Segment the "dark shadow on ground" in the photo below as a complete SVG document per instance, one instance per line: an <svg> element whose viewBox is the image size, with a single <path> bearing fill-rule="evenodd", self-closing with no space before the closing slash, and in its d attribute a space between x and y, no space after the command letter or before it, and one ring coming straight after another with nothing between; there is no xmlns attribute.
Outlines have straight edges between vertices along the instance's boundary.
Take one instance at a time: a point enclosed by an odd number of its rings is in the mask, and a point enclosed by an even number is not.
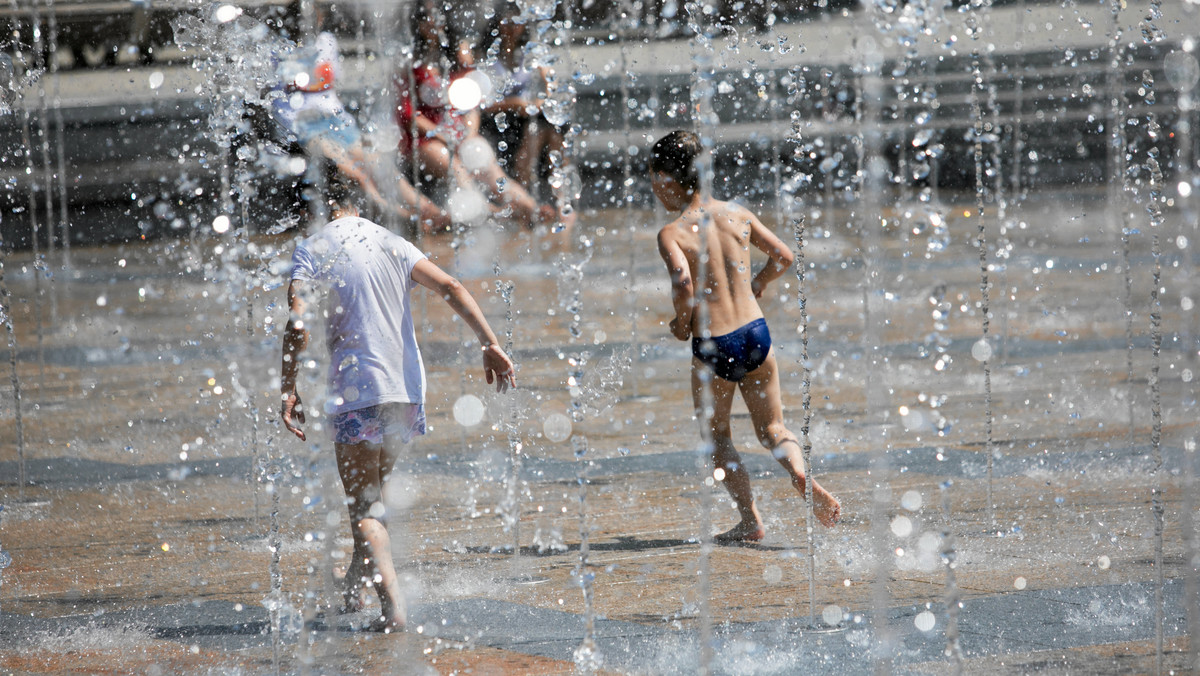
<svg viewBox="0 0 1200 676"><path fill-rule="evenodd" d="M616 536L611 539L598 542L589 542L589 550L607 552L636 552L683 547L699 547L698 541L693 538L676 538L642 539L630 536ZM534 547L521 547L520 556L539 557L547 557L580 551L580 543L573 543L559 547L539 549ZM734 542L730 543L714 543L719 546L738 547L767 551L786 551L789 547L759 542ZM476 546L463 548L457 553L511 555L513 549L509 546L487 547Z"/></svg>

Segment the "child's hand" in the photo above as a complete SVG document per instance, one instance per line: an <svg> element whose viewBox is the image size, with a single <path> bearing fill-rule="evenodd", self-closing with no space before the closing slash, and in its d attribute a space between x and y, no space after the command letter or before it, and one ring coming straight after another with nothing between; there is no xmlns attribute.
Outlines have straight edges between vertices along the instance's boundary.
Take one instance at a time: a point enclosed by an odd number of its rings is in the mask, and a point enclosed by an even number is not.
<svg viewBox="0 0 1200 676"><path fill-rule="evenodd" d="M756 278L751 281L751 286L753 294L756 299L761 299L763 294L765 290L766 284L761 282Z"/></svg>
<svg viewBox="0 0 1200 676"><path fill-rule="evenodd" d="M302 403L298 393L293 392L282 395L281 417L286 429L290 431L294 434L302 441L306 441L306 436L299 426L305 423L305 416Z"/></svg>
<svg viewBox="0 0 1200 676"><path fill-rule="evenodd" d="M679 340L684 341L690 339L690 328L676 317L670 321L669 326L672 335Z"/></svg>
<svg viewBox="0 0 1200 676"><path fill-rule="evenodd" d="M488 344L483 351L483 357L486 380L488 384L496 384L497 392L503 393L510 387L516 387L514 364L505 352L496 344Z"/></svg>

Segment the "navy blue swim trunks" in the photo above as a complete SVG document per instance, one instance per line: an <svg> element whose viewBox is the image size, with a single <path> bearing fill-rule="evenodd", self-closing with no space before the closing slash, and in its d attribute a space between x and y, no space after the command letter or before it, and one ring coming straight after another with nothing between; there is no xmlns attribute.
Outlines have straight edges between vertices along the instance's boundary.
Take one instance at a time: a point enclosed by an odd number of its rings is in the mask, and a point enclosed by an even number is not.
<svg viewBox="0 0 1200 676"><path fill-rule="evenodd" d="M707 339L696 337L692 338L692 351L694 356L711 366L717 376L728 381L739 382L749 373L758 368L767 358L772 344L768 328L764 318L759 318L728 334Z"/></svg>

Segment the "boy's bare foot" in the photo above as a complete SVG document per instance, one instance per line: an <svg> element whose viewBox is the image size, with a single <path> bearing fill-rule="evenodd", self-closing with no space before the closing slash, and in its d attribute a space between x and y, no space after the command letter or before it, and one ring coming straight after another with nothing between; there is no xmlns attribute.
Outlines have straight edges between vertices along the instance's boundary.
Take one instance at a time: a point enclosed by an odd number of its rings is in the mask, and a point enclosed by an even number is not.
<svg viewBox="0 0 1200 676"><path fill-rule="evenodd" d="M714 542L719 544L741 542L756 542L762 540L765 535L765 528L760 524L748 523L742 522L733 528L723 533L718 534L713 537Z"/></svg>
<svg viewBox="0 0 1200 676"><path fill-rule="evenodd" d="M398 633L405 631L405 620L398 618L390 618L385 615L381 615L362 627L366 631L385 633Z"/></svg>
<svg viewBox="0 0 1200 676"><path fill-rule="evenodd" d="M840 516L840 504L838 500L827 491L814 483L813 497L814 503L813 508L814 514L819 522L826 527L831 527L836 524Z"/></svg>
<svg viewBox="0 0 1200 676"><path fill-rule="evenodd" d="M342 592L343 602L341 606L338 610L339 614L353 614L361 611L367 606L366 592L363 587L351 587L347 586Z"/></svg>
<svg viewBox="0 0 1200 676"><path fill-rule="evenodd" d="M344 575L335 575L335 581L342 594L342 605L336 610L340 614L352 614L363 610L367 604L367 592L365 582L358 574L349 571Z"/></svg>

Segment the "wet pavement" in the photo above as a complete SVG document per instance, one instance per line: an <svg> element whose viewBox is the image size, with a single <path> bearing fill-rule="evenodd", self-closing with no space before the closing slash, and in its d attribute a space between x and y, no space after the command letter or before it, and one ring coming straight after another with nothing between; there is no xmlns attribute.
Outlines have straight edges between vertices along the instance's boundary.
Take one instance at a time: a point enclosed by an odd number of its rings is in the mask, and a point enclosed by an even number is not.
<svg viewBox="0 0 1200 676"><path fill-rule="evenodd" d="M859 673L880 667L904 673L947 673L955 668L953 631L968 673L1143 672L1190 669L1187 607L1189 506L1194 513L1194 359L1194 259L1174 243L1176 219L1163 225L1162 357L1155 383L1151 328L1152 228L1131 237L1128 314L1122 244L1096 195L1037 195L1009 213L1007 260L996 257L997 223L991 219L990 360L980 362L980 263L972 208L947 203L948 244L891 209L880 233L863 241L845 209L809 217L807 285L814 475L842 500L842 523L807 537L804 501L754 438L743 404L734 404L734 439L744 454L769 533L760 544L702 549L701 533L730 527L736 519L723 489L708 485L690 405L687 346L668 337L669 285L653 241L662 212L585 213L576 234L591 242L574 339L568 264L583 261L579 241L566 257L521 233L478 230L455 248L448 238L422 241L434 260L463 278L501 336L510 327L521 388L503 397L486 390L466 331L436 297L417 299L430 388L429 433L409 450L387 498L411 611L411 632L393 637L354 630L368 616L327 613L331 572L348 561L349 534L327 436L312 419L307 445L285 434L275 418L284 278L293 240L288 234L241 243L215 238L72 250L69 270L50 258L53 279L34 280L29 253L8 254L4 278L13 295L26 487L18 485L17 428L11 387L0 388L0 544L13 562L0 572L0 671L20 673L570 673L593 616L596 650L611 673L695 673L702 665L701 634L712 624L711 667L715 673ZM804 421L797 279L787 275L763 302L782 369L786 422L798 433ZM520 488L518 532L503 527L514 474ZM317 350L303 390L317 402L324 356ZM581 462L563 424L574 404L583 416L569 430L588 443ZM1153 503L1159 487L1165 513L1158 571ZM511 465L510 428L522 451L519 473ZM1161 404L1161 439L1155 441L1154 388ZM587 567L580 574L581 527L587 531ZM587 608L580 578L593 582L594 604ZM514 283L510 308L497 281Z"/></svg>

